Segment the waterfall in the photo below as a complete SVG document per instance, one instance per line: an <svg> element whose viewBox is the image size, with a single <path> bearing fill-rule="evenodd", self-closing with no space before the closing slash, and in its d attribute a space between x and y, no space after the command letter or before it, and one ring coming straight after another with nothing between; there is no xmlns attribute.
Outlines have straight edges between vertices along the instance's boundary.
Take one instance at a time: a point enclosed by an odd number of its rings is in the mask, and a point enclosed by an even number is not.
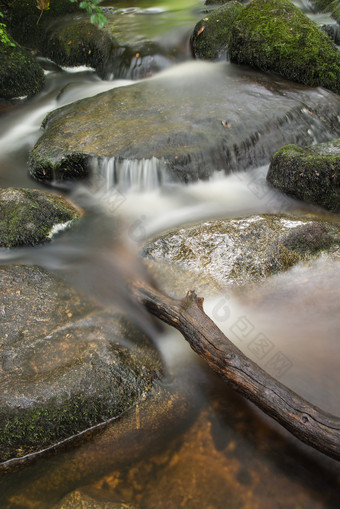
<svg viewBox="0 0 340 509"><path fill-rule="evenodd" d="M93 158L90 163L91 171L91 179L93 186L96 190L109 190L115 187L122 191L130 190L141 191L149 191L157 189L166 181L169 180L165 160L154 157L147 159L125 159L115 156L104 158Z"/></svg>

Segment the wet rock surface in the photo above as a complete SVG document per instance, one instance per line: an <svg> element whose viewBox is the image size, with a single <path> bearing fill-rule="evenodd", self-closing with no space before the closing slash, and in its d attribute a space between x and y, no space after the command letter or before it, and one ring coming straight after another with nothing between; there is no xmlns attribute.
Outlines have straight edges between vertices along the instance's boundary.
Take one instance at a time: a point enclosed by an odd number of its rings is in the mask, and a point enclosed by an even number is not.
<svg viewBox="0 0 340 509"><path fill-rule="evenodd" d="M5 188L0 190L0 247L10 247L31 246L49 241L55 234L69 227L79 218L81 214L80 210L76 208L62 197L57 195L36 190L17 188Z"/></svg>
<svg viewBox="0 0 340 509"><path fill-rule="evenodd" d="M271 162L267 176L268 182L281 191L289 195L305 201L325 208L336 213L340 213L340 140L334 140L327 143L317 144L310 147L306 147L294 145L289 145L281 148L274 156Z"/></svg>
<svg viewBox="0 0 340 509"><path fill-rule="evenodd" d="M198 274L200 280L210 277L223 287L242 286L251 283L259 283L271 275L286 270L300 262L305 262L325 252L330 253L339 251L340 239L339 224L313 220L304 217L265 215L236 219L208 221L197 225L184 227L164 235L145 246L143 254L146 258L163 263L167 261L170 266ZM168 281L169 286L173 287L175 283ZM175 275L172 281L177 281Z"/></svg>
<svg viewBox="0 0 340 509"><path fill-rule="evenodd" d="M0 462L40 451L107 420L120 415L134 404L145 394L162 372L162 363L158 354L148 338L120 312L107 310L97 307L74 290L64 281L38 267L20 266L2 266L0 270L2 331L0 346L0 366L1 384L0 407Z"/></svg>
<svg viewBox="0 0 340 509"><path fill-rule="evenodd" d="M258 74L250 70L236 68L230 64L212 64L200 62L194 62L164 72L158 76L130 86L111 90L87 99L80 100L52 112L43 123L45 131L31 152L29 164L31 176L41 181L80 179L88 176L94 164L114 157L114 170L113 181L119 180L119 171L125 164L154 161L159 174L177 181L187 182L209 177L216 169L228 172L257 166L268 163L270 158L284 143L312 143L317 135L320 142L334 138L340 130L339 120L340 104L336 95L321 89L308 88Z"/></svg>

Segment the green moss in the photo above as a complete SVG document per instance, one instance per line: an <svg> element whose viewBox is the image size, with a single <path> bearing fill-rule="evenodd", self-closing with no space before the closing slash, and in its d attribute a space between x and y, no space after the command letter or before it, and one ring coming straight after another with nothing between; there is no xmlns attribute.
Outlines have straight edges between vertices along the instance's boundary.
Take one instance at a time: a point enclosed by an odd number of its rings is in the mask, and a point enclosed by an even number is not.
<svg viewBox="0 0 340 509"><path fill-rule="evenodd" d="M229 44L230 56L233 62L246 64L254 66L264 71L274 71L288 79L312 86L323 86L335 92L340 94L340 53L322 30L296 7L287 0L253 0L242 10L231 28Z"/></svg>
<svg viewBox="0 0 340 509"><path fill-rule="evenodd" d="M321 206L333 212L340 212L340 140L335 140L330 142L309 147L302 147L295 145L289 145L283 147L273 156L267 176L267 180L275 187L288 194L301 200Z"/></svg>
<svg viewBox="0 0 340 509"><path fill-rule="evenodd" d="M192 37L192 44L194 55L199 58L210 59L215 59L224 54L224 57L227 51L228 34L232 24L243 7L239 2L233 1L220 8L213 11L209 14L196 25Z"/></svg>
<svg viewBox="0 0 340 509"><path fill-rule="evenodd" d="M7 99L24 96L32 96L41 90L44 84L45 79L43 70L36 60L26 51L17 44L11 36L7 36L10 43L4 43L0 41L0 97Z"/></svg>
<svg viewBox="0 0 340 509"><path fill-rule="evenodd" d="M58 224L64 224L78 219L79 214L73 207L60 197L54 195L33 190L23 189L15 189L7 188L0 191L0 247L15 247L27 245L34 245L49 240L49 238L52 227Z"/></svg>

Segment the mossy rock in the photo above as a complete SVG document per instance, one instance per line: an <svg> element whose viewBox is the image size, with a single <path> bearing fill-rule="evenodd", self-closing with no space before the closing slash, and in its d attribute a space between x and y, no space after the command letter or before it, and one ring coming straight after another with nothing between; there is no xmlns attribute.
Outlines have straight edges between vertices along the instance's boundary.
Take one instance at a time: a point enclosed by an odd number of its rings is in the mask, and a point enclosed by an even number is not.
<svg viewBox="0 0 340 509"><path fill-rule="evenodd" d="M225 59L228 49L227 47L228 35L232 24L243 7L239 2L232 1L208 14L202 20L198 22L194 29L192 37L192 45L194 56L197 58L212 59Z"/></svg>
<svg viewBox="0 0 340 509"><path fill-rule="evenodd" d="M229 47L230 58L232 62L251 65L265 71L275 72L288 79L311 86L322 86L340 94L340 53L326 34L299 9L287 0L252 0L241 12L233 24L230 32Z"/></svg>
<svg viewBox="0 0 340 509"><path fill-rule="evenodd" d="M6 13L6 22L12 35L16 41L29 47L36 48L43 45L45 38L45 34L46 28L57 18L74 13L85 12L79 9L79 5L76 1L72 4L70 0L51 0L49 9L44 11L40 17L41 11L37 8L37 4L36 0L15 0Z"/></svg>
<svg viewBox="0 0 340 509"><path fill-rule="evenodd" d="M14 41L12 37L8 35L8 42L0 42L0 98L8 99L26 96L31 96L37 93L43 88L45 81L44 73L42 68L33 56L27 51L22 48Z"/></svg>
<svg viewBox="0 0 340 509"><path fill-rule="evenodd" d="M66 66L74 66L85 65L96 69L100 75L104 74L108 61L112 60L115 52L118 48L118 44L114 38L85 19L77 20L71 22L63 17L62 20L55 24L49 29L46 30L46 37L43 45L41 49L43 56L50 58L59 65Z"/></svg>
<svg viewBox="0 0 340 509"><path fill-rule="evenodd" d="M56 233L69 227L80 217L81 212L63 198L57 195L36 190L27 189L5 188L0 190L0 246L10 248L24 246L31 246L49 241Z"/></svg>
<svg viewBox="0 0 340 509"><path fill-rule="evenodd" d="M2 297L2 329L0 343L0 365L1 383L0 406L0 463L9 459L40 451L121 414L136 403L160 377L163 367L160 357L147 336L129 321L125 315L113 309L109 311L97 307L62 280L39 267L17 266L1 266L0 271L0 289Z"/></svg>
<svg viewBox="0 0 340 509"><path fill-rule="evenodd" d="M340 213L340 140L335 140L327 143L319 144L308 147L293 145L284 146L273 156L267 176L268 182L281 191L301 200L323 207L333 212Z"/></svg>
<svg viewBox="0 0 340 509"><path fill-rule="evenodd" d="M234 287L261 283L270 275L285 271L300 262L306 262L324 253L330 254L339 252L340 242L340 228L338 223L286 215L259 215L242 218L208 221L196 225L179 228L153 240L144 247L143 256L156 262L167 263L173 267L179 267L179 278L182 271L196 272L201 278L210 277L222 287ZM174 273L171 285L176 285L176 277Z"/></svg>

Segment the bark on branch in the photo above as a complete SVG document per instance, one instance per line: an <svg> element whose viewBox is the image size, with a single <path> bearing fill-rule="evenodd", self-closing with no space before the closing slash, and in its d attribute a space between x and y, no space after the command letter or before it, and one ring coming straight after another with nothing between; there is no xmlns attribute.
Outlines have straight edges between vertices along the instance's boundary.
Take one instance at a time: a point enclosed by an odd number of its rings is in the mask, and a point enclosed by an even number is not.
<svg viewBox="0 0 340 509"><path fill-rule="evenodd" d="M143 283L135 282L132 288L133 293L138 301L144 305L149 311L163 321L179 330L195 352L209 364L212 369L237 391L254 403L268 415L273 418L299 439L314 448L335 459L340 460L340 418L327 413L307 401L272 377L255 363L249 359L225 336L203 310L203 298L197 297L196 293L191 290L183 300L177 300L167 297Z"/></svg>

